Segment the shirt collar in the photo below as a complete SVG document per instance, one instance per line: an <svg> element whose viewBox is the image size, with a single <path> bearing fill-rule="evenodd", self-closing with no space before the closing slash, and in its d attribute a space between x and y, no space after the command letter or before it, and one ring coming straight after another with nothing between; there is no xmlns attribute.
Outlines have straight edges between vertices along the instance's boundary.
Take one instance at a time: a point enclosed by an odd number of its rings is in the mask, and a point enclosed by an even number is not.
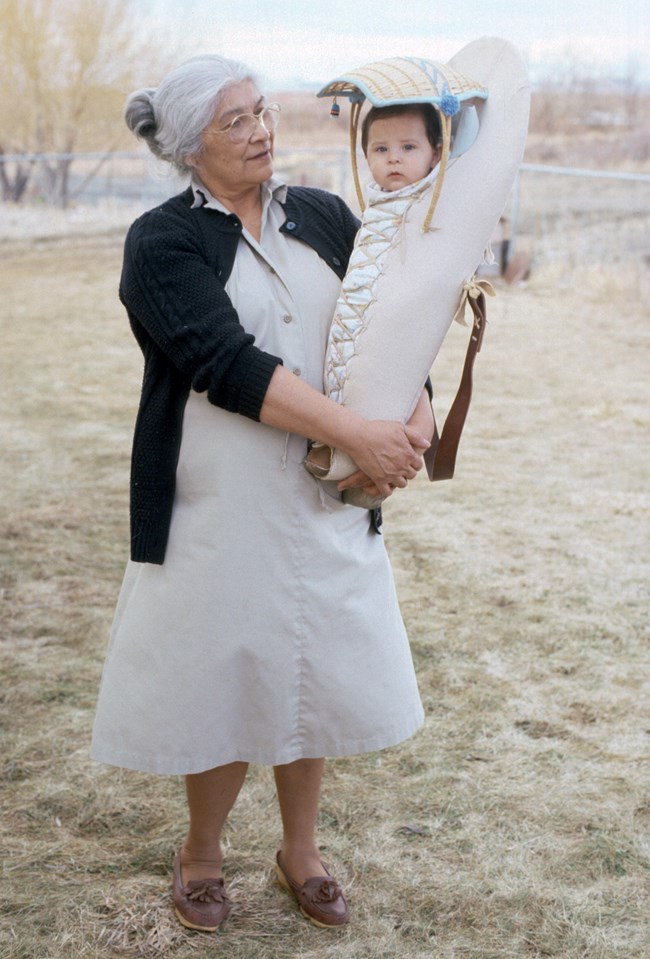
<svg viewBox="0 0 650 959"><path fill-rule="evenodd" d="M199 208L205 206L219 210L228 215L232 213L219 200L215 198L197 176L193 176L191 183L194 199L191 209ZM263 206L266 207L271 200L276 200L281 204L285 204L287 193L287 184L274 173L269 179L261 184Z"/></svg>

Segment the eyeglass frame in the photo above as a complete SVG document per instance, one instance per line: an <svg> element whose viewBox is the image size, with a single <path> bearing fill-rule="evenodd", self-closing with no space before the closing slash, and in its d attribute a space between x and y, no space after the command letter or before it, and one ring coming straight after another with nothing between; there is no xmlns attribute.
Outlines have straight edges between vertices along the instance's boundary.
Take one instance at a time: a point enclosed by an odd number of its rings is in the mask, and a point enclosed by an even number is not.
<svg viewBox="0 0 650 959"><path fill-rule="evenodd" d="M260 109L258 113L242 113L233 118L225 128L210 131L206 131L206 135L226 134L232 142L244 142L252 136L255 128L252 129L248 136L239 141L233 139L231 134L233 125L244 118L251 118L264 129L266 133L272 134L276 128L270 131L263 121L263 115L268 109L278 115L275 122L277 127L281 110L281 104L275 101L273 101Z"/></svg>

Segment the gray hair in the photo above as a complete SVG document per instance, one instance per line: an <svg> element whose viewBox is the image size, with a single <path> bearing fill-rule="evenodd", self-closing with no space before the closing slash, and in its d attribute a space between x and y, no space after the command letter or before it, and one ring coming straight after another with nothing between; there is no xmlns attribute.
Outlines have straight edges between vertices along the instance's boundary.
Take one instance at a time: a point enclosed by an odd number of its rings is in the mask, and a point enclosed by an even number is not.
<svg viewBox="0 0 650 959"><path fill-rule="evenodd" d="M229 85L249 80L259 87L258 77L245 64L217 55L203 55L191 58L172 71L163 79L158 88L147 88L136 91L128 98L124 114L127 125L134 134L145 141L154 155L171 164L182 173L192 172L186 159L198 156L202 149L202 134L215 116L221 95Z"/></svg>

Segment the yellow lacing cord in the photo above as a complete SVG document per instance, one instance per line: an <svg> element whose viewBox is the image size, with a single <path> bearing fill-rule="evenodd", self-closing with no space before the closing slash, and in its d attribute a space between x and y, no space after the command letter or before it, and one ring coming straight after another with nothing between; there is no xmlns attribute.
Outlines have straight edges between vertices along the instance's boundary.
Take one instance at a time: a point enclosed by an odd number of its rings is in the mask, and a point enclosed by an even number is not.
<svg viewBox="0 0 650 959"><path fill-rule="evenodd" d="M448 158L450 150L452 119L444 114L440 114L443 141L441 158L433 192L428 211L425 218L422 228L422 232L425 233L429 231L431 222L441 191Z"/></svg>
<svg viewBox="0 0 650 959"><path fill-rule="evenodd" d="M361 187L360 182L357 161L357 135L362 102L352 102L350 112L350 146L354 185L362 214L365 209L365 204Z"/></svg>
<svg viewBox="0 0 650 959"><path fill-rule="evenodd" d="M464 316L466 306L469 300L477 301L482 294L492 296L496 296L496 292L490 281L484 278L478 278L475 273L463 283L459 303L456 311L452 320L464 326L467 326Z"/></svg>

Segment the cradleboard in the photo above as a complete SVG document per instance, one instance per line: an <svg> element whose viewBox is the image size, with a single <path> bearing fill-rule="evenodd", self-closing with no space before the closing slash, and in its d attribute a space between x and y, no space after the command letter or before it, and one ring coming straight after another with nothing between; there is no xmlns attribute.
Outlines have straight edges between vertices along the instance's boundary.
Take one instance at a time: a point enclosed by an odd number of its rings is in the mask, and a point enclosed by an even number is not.
<svg viewBox="0 0 650 959"><path fill-rule="evenodd" d="M524 152L531 91L522 57L510 43L496 38L482 38L467 45L446 64L412 58L394 58L374 63L336 79L317 95L350 98L351 158L361 208L365 208L356 165L356 140L361 108L366 98L377 107L402 103L429 102L439 111L443 139L440 163L425 180L389 194L369 186L368 201L332 322L325 361L324 378L326 394L368 418L407 421L414 410L436 356L454 317L463 322L464 305L469 301L475 316L461 388L437 446L437 434L426 459L430 479L453 476L455 452L471 395L471 367L485 323L483 285L474 276L504 208ZM306 461L306 467L316 478L339 481L358 468L344 452L333 449L328 469ZM368 508L378 504L360 489L345 491L344 501Z"/></svg>

